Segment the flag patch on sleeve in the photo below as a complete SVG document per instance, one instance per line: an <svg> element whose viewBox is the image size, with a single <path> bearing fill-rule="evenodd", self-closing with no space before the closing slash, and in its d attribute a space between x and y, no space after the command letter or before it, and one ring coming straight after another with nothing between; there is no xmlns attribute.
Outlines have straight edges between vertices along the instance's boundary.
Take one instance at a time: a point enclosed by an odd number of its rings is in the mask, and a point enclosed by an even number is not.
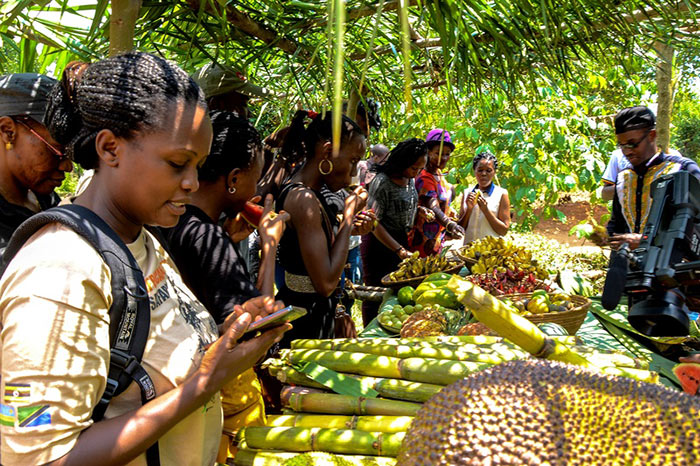
<svg viewBox="0 0 700 466"><path fill-rule="evenodd" d="M4 388L4 403L8 404L13 403L28 403L30 400L31 391L30 384L6 384Z"/></svg>
<svg viewBox="0 0 700 466"><path fill-rule="evenodd" d="M16 412L15 407L3 404L0 404L0 425L9 426L14 426L15 424Z"/></svg>
<svg viewBox="0 0 700 466"><path fill-rule="evenodd" d="M42 406L35 406L17 407L17 418L19 427L33 427L50 424L51 422L51 416L48 410L50 405L44 405Z"/></svg>

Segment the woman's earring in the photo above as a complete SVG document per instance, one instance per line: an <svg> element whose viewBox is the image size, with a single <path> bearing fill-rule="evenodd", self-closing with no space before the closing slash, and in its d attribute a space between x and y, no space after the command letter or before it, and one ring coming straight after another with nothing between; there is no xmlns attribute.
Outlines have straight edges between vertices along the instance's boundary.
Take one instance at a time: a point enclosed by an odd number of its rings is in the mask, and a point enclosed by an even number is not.
<svg viewBox="0 0 700 466"><path fill-rule="evenodd" d="M13 149L13 144L11 142L7 142L5 145L5 149L8 150L8 151Z"/></svg>
<svg viewBox="0 0 700 466"><path fill-rule="evenodd" d="M324 159L320 161L318 166L318 170L321 174L325 176L330 174L333 170L334 167L332 162L328 159ZM330 165L327 171L322 170L322 165L325 161L326 162Z"/></svg>
<svg viewBox="0 0 700 466"><path fill-rule="evenodd" d="M236 190L237 189L233 186L232 186L228 188L228 193L231 194L235 194Z"/></svg>

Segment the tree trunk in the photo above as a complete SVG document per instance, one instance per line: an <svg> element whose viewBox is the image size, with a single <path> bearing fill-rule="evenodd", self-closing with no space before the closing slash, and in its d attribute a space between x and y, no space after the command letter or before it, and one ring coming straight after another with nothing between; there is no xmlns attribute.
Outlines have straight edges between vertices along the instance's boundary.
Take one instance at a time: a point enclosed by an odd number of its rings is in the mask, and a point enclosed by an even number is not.
<svg viewBox="0 0 700 466"><path fill-rule="evenodd" d="M674 49L669 45L657 42L655 46L655 49L659 58L656 69L656 78L658 99L657 120L657 147L667 153L670 141L670 126L674 95L673 84L673 65Z"/></svg>
<svg viewBox="0 0 700 466"><path fill-rule="evenodd" d="M110 18L110 38L109 55L112 56L133 50L134 46L134 39L135 23L138 18L141 5L141 0L111 0L112 10Z"/></svg>

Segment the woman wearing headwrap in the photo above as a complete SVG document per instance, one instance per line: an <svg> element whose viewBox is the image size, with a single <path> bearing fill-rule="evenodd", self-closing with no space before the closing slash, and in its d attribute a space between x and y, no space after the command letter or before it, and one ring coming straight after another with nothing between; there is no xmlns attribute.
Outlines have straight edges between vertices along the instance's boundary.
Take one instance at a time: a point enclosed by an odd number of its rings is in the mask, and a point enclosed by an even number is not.
<svg viewBox="0 0 700 466"><path fill-rule="evenodd" d="M430 131L425 139L428 150L428 160L426 166L415 179L415 186L419 196L419 205L433 213L431 214L417 216L415 225L409 233L409 246L412 251L418 251L421 257L438 254L441 252L446 232L460 238L464 232L461 226L450 218L450 203L454 196L454 189L446 179L443 172L455 147L451 140L450 133L438 127Z"/></svg>

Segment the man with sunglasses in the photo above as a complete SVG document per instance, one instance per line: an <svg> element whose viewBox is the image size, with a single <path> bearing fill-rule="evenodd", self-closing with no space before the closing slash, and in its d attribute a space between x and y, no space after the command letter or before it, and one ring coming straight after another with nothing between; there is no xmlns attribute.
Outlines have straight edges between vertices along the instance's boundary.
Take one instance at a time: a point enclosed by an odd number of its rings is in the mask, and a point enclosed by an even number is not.
<svg viewBox="0 0 700 466"><path fill-rule="evenodd" d="M57 205L60 199L53 190L63 183L66 172L72 171L72 163L63 153L62 148L50 135L48 130L42 123L44 114L48 101L48 96L56 81L46 76L32 73L23 73L0 76L0 252L4 249L15 229L24 221L35 213Z"/></svg>
<svg viewBox="0 0 700 466"><path fill-rule="evenodd" d="M649 108L640 106L622 109L615 117L615 129L618 147L632 166L619 172L615 184L612 215L607 227L610 246L615 250L627 242L632 250L638 246L648 217L652 201L650 193L652 183L662 176L682 170L686 170L700 180L700 169L694 161L678 155L670 155L657 148L656 141L655 117Z"/></svg>

